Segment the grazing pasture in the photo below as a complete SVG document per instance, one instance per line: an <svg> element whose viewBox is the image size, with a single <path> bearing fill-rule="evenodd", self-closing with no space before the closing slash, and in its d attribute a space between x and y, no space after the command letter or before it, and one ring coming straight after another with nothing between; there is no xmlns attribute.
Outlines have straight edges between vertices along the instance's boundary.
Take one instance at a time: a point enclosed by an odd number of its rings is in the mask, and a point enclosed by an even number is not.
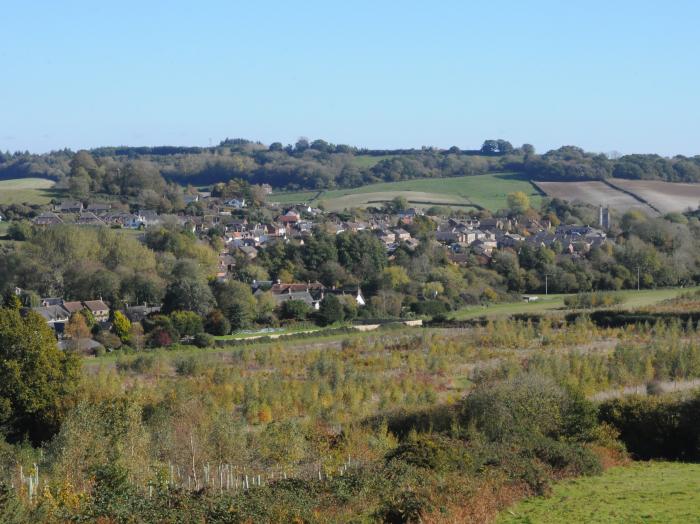
<svg viewBox="0 0 700 524"><path fill-rule="evenodd" d="M521 191L529 196L533 207L540 206L541 194L525 176L513 173L497 173L492 174L446 178L420 179L373 184L351 189L325 191L316 193L307 191L294 193L276 193L269 197L271 201L283 203L307 203L313 205L323 202L327 210L335 211L353 207L381 206L384 202L388 202L397 196L404 196L411 206L425 208L437 205L467 208L485 208L493 211L506 207L506 198L509 193Z"/></svg>
<svg viewBox="0 0 700 524"><path fill-rule="evenodd" d="M49 202L54 198L60 197L60 191L54 188L55 182L51 180L39 178L24 178L20 179L0 180L0 204L45 204Z"/></svg>
<svg viewBox="0 0 700 524"><path fill-rule="evenodd" d="M608 523L612 522L637 523L677 523L700 522L700 506L697 500L697 494L700 490L700 465L696 464L648 462L613 468L600 476L579 478L562 482L554 486L552 496L528 499L501 513L498 524Z"/></svg>
<svg viewBox="0 0 700 524"><path fill-rule="evenodd" d="M492 304L488 306L480 305L467 307L453 312L450 316L456 320L460 320L483 317L494 318L522 314L554 313L558 311L562 313L571 311L565 308L564 299L574 295L562 294L553 294L548 295L538 294L538 300L530 302L521 301ZM623 309L631 310L655 305L663 301L676 298L685 293L696 291L700 288L693 287L689 288L672 288L641 290L626 290L613 292L622 298L622 302L619 307Z"/></svg>

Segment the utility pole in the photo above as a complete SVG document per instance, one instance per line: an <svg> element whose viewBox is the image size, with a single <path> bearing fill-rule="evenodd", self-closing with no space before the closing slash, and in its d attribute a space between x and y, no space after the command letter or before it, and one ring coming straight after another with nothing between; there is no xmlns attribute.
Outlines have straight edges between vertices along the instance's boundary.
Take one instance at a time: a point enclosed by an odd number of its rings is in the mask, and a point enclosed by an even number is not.
<svg viewBox="0 0 700 524"><path fill-rule="evenodd" d="M640 268L641 267L637 266L637 290L640 291Z"/></svg>
<svg viewBox="0 0 700 524"><path fill-rule="evenodd" d="M548 295L548 276L550 276L549 274L545 274L545 294Z"/></svg>

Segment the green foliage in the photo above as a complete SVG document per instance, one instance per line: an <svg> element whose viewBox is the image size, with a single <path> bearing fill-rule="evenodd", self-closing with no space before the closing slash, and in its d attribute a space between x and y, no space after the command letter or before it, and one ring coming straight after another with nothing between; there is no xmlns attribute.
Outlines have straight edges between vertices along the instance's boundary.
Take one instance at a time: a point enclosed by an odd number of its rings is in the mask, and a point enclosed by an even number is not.
<svg viewBox="0 0 700 524"><path fill-rule="evenodd" d="M94 467L93 474L94 481L88 508L84 511L87 518L98 519L106 518L120 522L127 522L133 518L134 513L138 511L141 499L135 487L129 481L129 473L127 469L116 464L105 464Z"/></svg>
<svg viewBox="0 0 700 524"><path fill-rule="evenodd" d="M229 334L231 330L231 326L228 320L220 310L216 309L208 313L204 323L204 328L207 333L216 336L224 336Z"/></svg>
<svg viewBox="0 0 700 524"><path fill-rule="evenodd" d="M284 319L297 320L304 320L311 313L311 309L304 301L298 300L288 300L283 302L280 308L280 317Z"/></svg>
<svg viewBox="0 0 700 524"><path fill-rule="evenodd" d="M343 321L345 317L343 305L342 304L337 296L333 294L327 294L321 302L317 316L321 325L328 325Z"/></svg>
<svg viewBox="0 0 700 524"><path fill-rule="evenodd" d="M0 513L3 524L20 524L26 522L30 519L28 509L23 503L16 490L13 489L4 482L0 484Z"/></svg>
<svg viewBox="0 0 700 524"><path fill-rule="evenodd" d="M131 329L131 323L125 315L119 311L115 311L114 314L112 323L115 334L124 342L126 342L129 336Z"/></svg>
<svg viewBox="0 0 700 524"><path fill-rule="evenodd" d="M423 315L433 317L443 315L449 311L448 305L444 302L436 300L428 300L424 301L418 301L411 304L411 310L418 315Z"/></svg>
<svg viewBox="0 0 700 524"><path fill-rule="evenodd" d="M203 332L199 332L195 334L193 340L193 344L199 348L203 348L212 347L214 344L215 340L213 336L209 334Z"/></svg>
<svg viewBox="0 0 700 524"><path fill-rule="evenodd" d="M233 331L237 331L248 327L255 317L257 303L253 296L249 285L236 281L227 281L213 283L213 293L219 310L225 315L229 322Z"/></svg>
<svg viewBox="0 0 700 524"><path fill-rule="evenodd" d="M568 308L577 309L587 309L599 307L607 307L619 304L623 302L623 298L619 294L599 292L594 293L579 293L575 295L565 297L564 303Z"/></svg>
<svg viewBox="0 0 700 524"><path fill-rule="evenodd" d="M358 233L342 232L336 236L336 242L338 254L338 260L347 270L356 275L362 275L363 280L368 280L380 273L386 264L386 255L384 247L377 237L369 232L363 231Z"/></svg>
<svg viewBox="0 0 700 524"><path fill-rule="evenodd" d="M571 395L550 379L541 376L525 374L500 383L486 384L478 388L466 398L463 405L462 418L465 425L472 424L491 440L501 442L517 441L522 442L535 441L544 437L558 439L586 440L596 423L594 411L587 406L587 402L583 397Z"/></svg>
<svg viewBox="0 0 700 524"><path fill-rule="evenodd" d="M163 312L186 311L191 311L203 316L211 309L214 304L214 299L208 285L200 280L191 278L173 281L166 290L165 296L163 300Z"/></svg>
<svg viewBox="0 0 700 524"><path fill-rule="evenodd" d="M203 329L202 317L198 314L192 311L174 311L169 315L174 329L179 333L180 338L185 338L194 337L202 333Z"/></svg>
<svg viewBox="0 0 700 524"><path fill-rule="evenodd" d="M620 438L635 457L645 460L659 458L672 460L695 461L700 460L700 421L697 415L700 408L700 396L696 395L688 399L669 398L656 396L648 397L633 397L608 401L600 406L599 415L601 421L611 425L619 431Z"/></svg>
<svg viewBox="0 0 700 524"><path fill-rule="evenodd" d="M386 461L398 460L419 468L425 468L436 471L460 470L468 470L472 465L472 461L468 451L463 442L438 434L412 434L386 455Z"/></svg>
<svg viewBox="0 0 700 524"><path fill-rule="evenodd" d="M29 239L32 235L32 228L30 223L25 221L12 221L9 226L7 233L8 238L12 240L21 241L25 241Z"/></svg>
<svg viewBox="0 0 700 524"><path fill-rule="evenodd" d="M22 303L18 296L11 290L8 290L5 294L3 301L3 307L14 310L20 310L22 307Z"/></svg>
<svg viewBox="0 0 700 524"><path fill-rule="evenodd" d="M79 364L75 356L63 352L58 349L53 333L42 317L32 312L23 318L17 310L0 308L0 425L10 440L16 441L27 437L35 443L49 439L58 429L70 396L74 393L79 379Z"/></svg>
<svg viewBox="0 0 700 524"><path fill-rule="evenodd" d="M199 374L203 371L203 367L200 360L195 357L189 357L185 358L179 359L175 362L175 369L177 374L183 376L195 376Z"/></svg>
<svg viewBox="0 0 700 524"><path fill-rule="evenodd" d="M507 204L510 211L515 214L522 214L530 208L530 201L528 195L521 191L517 191L507 195Z"/></svg>

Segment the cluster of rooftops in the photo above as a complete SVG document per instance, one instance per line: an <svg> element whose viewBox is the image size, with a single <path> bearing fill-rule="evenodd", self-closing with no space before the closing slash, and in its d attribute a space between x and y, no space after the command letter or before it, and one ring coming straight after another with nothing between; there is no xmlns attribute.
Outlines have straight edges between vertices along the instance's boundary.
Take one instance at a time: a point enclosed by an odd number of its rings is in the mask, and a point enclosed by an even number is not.
<svg viewBox="0 0 700 524"><path fill-rule="evenodd" d="M301 301L311 308L318 310L324 297L330 294L348 296L359 306L366 305L365 299L359 287L349 288L328 288L319 282L295 283L288 283L254 280L251 286L253 293L257 296L263 293L269 292L275 301L277 306L281 306L284 302L294 300ZM92 314L96 322L104 326L110 322L112 312L110 306L101 299L80 301L69 301L62 298L42 298L40 305L25 309L25 311L31 310L42 316L50 326L54 328L58 333L63 333L66 325L73 314L86 310ZM126 304L121 310L131 321L141 321L149 315L161 312L161 305L152 305L144 304L130 305ZM23 290L17 289L16 293L21 294Z"/></svg>

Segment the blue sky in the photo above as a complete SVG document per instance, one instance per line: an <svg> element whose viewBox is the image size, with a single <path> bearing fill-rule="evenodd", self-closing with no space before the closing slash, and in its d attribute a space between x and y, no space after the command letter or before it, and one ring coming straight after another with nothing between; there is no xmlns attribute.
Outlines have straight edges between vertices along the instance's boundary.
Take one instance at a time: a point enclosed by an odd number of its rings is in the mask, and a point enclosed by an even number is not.
<svg viewBox="0 0 700 524"><path fill-rule="evenodd" d="M505 138L517 145L529 141L541 152L567 143L598 151L700 154L700 39L696 28L700 15L700 2L582 1L304 2L171 2L147 1L95 2L71 1L0 2L0 149L42 152L63 147L78 148L105 145L206 145L230 136L291 143L301 136L370 147L418 147L422 145L478 147L485 138Z"/></svg>

